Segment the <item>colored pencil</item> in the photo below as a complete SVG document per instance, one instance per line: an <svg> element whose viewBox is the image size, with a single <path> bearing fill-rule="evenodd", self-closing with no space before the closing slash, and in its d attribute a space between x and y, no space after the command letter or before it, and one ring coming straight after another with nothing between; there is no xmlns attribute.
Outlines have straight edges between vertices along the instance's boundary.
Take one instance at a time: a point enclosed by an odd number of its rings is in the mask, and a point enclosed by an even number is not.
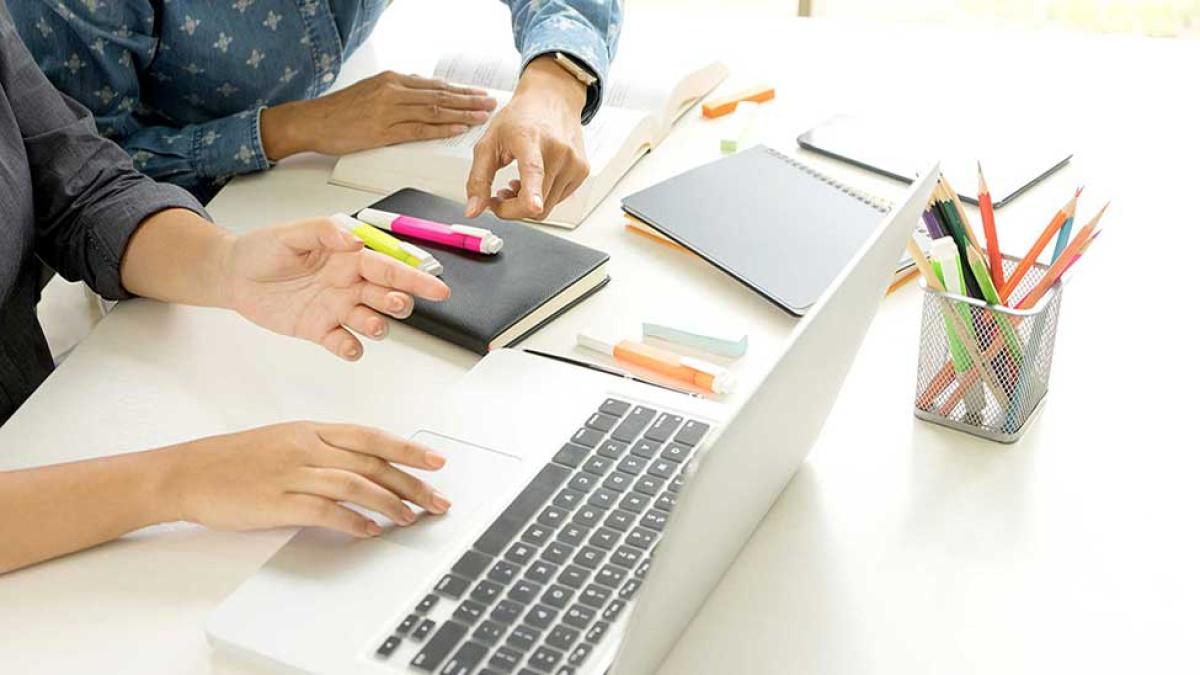
<svg viewBox="0 0 1200 675"><path fill-rule="evenodd" d="M944 183L939 183L935 188L935 192L938 196L940 206L943 212L959 254L961 266L963 270L969 269L969 262L967 251L971 244L967 237L965 227L951 201L948 189ZM966 296L978 299L984 299L982 291L972 275L966 273Z"/></svg>
<svg viewBox="0 0 1200 675"><path fill-rule="evenodd" d="M1090 244L1093 238L1093 232L1108 206L1106 203L1100 211L1075 237L1056 261L1028 294L1015 306L1019 309L1027 309L1033 306L1082 254Z"/></svg>
<svg viewBox="0 0 1200 675"><path fill-rule="evenodd" d="M1052 262L1058 259L1069 242L1073 224L1075 219L1073 215L1066 220L1066 221L1060 230L1057 238L1055 248L1052 255ZM1077 199L1084 188L1081 186L1076 191L1075 195Z"/></svg>
<svg viewBox="0 0 1200 675"><path fill-rule="evenodd" d="M946 176L943 173L940 177L945 193L954 209L956 216L960 219L967 239L971 245L978 249L981 248L957 192L950 184Z"/></svg>
<svg viewBox="0 0 1200 675"><path fill-rule="evenodd" d="M995 225L994 210L991 196L982 171L981 165L977 161L978 183L978 198L982 221L986 240L990 274L995 288L1000 290L1004 285L1003 259L998 241L998 237Z"/></svg>
<svg viewBox="0 0 1200 675"><path fill-rule="evenodd" d="M927 206L922 213L922 218L925 224L928 233L931 239L936 239L947 235L941 230L941 226L933 212L932 206Z"/></svg>
<svg viewBox="0 0 1200 675"><path fill-rule="evenodd" d="M1047 225L1031 249L1019 263L1000 290L1001 302L1008 303L1010 297L1025 275L1034 264L1051 239L1060 229L1068 217L1074 213L1077 200L1074 196L1070 201L1058 210Z"/></svg>

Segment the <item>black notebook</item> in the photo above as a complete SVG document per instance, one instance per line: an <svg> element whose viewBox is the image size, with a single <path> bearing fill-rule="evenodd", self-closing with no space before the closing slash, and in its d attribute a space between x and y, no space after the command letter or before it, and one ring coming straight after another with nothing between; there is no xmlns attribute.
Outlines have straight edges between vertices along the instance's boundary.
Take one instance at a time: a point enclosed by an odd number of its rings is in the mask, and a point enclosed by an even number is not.
<svg viewBox="0 0 1200 675"><path fill-rule="evenodd" d="M505 241L502 250L497 255L483 255L423 241L411 242L432 253L445 267L440 277L451 289L451 297L442 303L417 299L408 324L480 354L517 343L606 284L608 255L520 223L501 220L487 213L471 220L463 217L464 205L415 189L404 189L372 204L373 208L445 223L460 223L489 229Z"/></svg>
<svg viewBox="0 0 1200 675"><path fill-rule="evenodd" d="M796 317L800 315L817 300L881 221L891 205L837 182L774 149L758 146L699 167L627 197L622 203L625 211L688 248ZM906 257L897 267L907 268L913 264Z"/></svg>

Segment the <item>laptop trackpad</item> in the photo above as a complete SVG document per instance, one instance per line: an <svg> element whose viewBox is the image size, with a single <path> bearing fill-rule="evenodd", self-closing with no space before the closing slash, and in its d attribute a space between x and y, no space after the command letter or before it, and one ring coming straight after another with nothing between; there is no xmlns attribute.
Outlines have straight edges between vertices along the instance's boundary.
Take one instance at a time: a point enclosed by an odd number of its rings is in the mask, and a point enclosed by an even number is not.
<svg viewBox="0 0 1200 675"><path fill-rule="evenodd" d="M511 492L511 482L521 469L521 460L513 456L428 431L422 430L411 436L412 440L425 444L446 457L446 465L439 471L406 470L428 482L452 502L452 507L446 514L439 516L421 513L415 523L407 527L386 526L391 523L384 516L375 515L376 521L385 525L385 531L380 539L399 545L430 550L438 549L450 539L462 537L464 524L481 508L496 500L500 496Z"/></svg>

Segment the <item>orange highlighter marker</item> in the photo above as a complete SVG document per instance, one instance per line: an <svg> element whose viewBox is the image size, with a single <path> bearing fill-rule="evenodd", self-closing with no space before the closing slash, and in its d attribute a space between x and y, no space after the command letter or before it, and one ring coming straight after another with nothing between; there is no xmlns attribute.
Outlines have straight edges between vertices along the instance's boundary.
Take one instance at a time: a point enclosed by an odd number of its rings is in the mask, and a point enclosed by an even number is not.
<svg viewBox="0 0 1200 675"><path fill-rule="evenodd" d="M580 332L577 339L580 346L590 350L606 354L618 361L635 365L674 380L686 383L708 392L719 395L731 393L735 384L734 379L728 370L702 360L677 354L673 352L629 340L615 342Z"/></svg>
<svg viewBox="0 0 1200 675"><path fill-rule="evenodd" d="M716 118L734 112L739 102L746 101L761 103L771 100L775 97L775 89L767 85L760 85L750 89L744 90L731 95L715 99L702 105L703 116L707 118Z"/></svg>

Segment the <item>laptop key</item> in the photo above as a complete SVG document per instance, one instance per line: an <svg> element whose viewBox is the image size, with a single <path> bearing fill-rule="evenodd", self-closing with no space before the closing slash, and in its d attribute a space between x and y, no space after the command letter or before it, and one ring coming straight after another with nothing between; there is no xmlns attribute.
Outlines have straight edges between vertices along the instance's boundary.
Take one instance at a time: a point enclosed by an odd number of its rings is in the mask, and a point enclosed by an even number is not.
<svg viewBox="0 0 1200 675"><path fill-rule="evenodd" d="M588 546L584 546L579 551L574 558L574 562L579 565L588 569L596 569L604 559L604 554L601 550Z"/></svg>
<svg viewBox="0 0 1200 675"><path fill-rule="evenodd" d="M553 536L553 527L548 526L539 522L530 525L521 535L521 541L534 546L541 546ZM546 507L550 509L555 507Z"/></svg>
<svg viewBox="0 0 1200 675"><path fill-rule="evenodd" d="M641 585L641 581L638 579L631 579L625 583L618 592L618 597L623 600L627 600L631 599Z"/></svg>
<svg viewBox="0 0 1200 675"><path fill-rule="evenodd" d="M679 416L668 413L664 413L657 418L653 424L645 433L645 437L650 440L658 442L664 442L670 438L683 423L683 418Z"/></svg>
<svg viewBox="0 0 1200 675"><path fill-rule="evenodd" d="M629 492L622 500L619 506L622 509L636 513L640 513L646 508L650 501L651 497L642 494L637 492Z"/></svg>
<svg viewBox="0 0 1200 675"><path fill-rule="evenodd" d="M503 560L499 560L492 566L487 575L488 579L503 585L510 583L519 575L520 567L510 562Z"/></svg>
<svg viewBox="0 0 1200 675"><path fill-rule="evenodd" d="M601 614L601 618L605 621L614 621L626 605L626 601L619 599L614 599L609 603Z"/></svg>
<svg viewBox="0 0 1200 675"><path fill-rule="evenodd" d="M574 642L578 639L581 631L561 625L558 625L546 636L546 645L565 652L569 650Z"/></svg>
<svg viewBox="0 0 1200 675"><path fill-rule="evenodd" d="M588 528L575 523L569 523L558 532L557 540L570 546L577 546L582 544L588 533Z"/></svg>
<svg viewBox="0 0 1200 675"><path fill-rule="evenodd" d="M608 459L618 459L623 455L628 447L628 444L617 440L610 439L603 442L597 450L597 454Z"/></svg>
<svg viewBox="0 0 1200 675"><path fill-rule="evenodd" d="M431 619L425 619L413 632L411 636L413 639L419 641L424 639L432 630L436 626L436 622Z"/></svg>
<svg viewBox="0 0 1200 675"><path fill-rule="evenodd" d="M593 456L584 462L581 468L586 472L598 476L602 476L606 474L613 464L613 461L599 456Z"/></svg>
<svg viewBox="0 0 1200 675"><path fill-rule="evenodd" d="M665 447L660 455L661 459L679 463L683 462L691 451L692 447L677 443L670 443Z"/></svg>
<svg viewBox="0 0 1200 675"><path fill-rule="evenodd" d="M604 432L589 428L585 426L580 428L571 439L573 443L595 449L605 435Z"/></svg>
<svg viewBox="0 0 1200 675"><path fill-rule="evenodd" d="M608 515L604 523L605 526L621 532L626 532L636 519L636 515L622 509L616 509ZM631 496L637 493L631 493Z"/></svg>
<svg viewBox="0 0 1200 675"><path fill-rule="evenodd" d="M622 417L633 406L630 403L616 399L610 398L604 401L599 408L600 412L618 417Z"/></svg>
<svg viewBox="0 0 1200 675"><path fill-rule="evenodd" d="M614 471L605 478L603 483L603 487L618 492L622 492L628 488L634 479L632 476L618 471Z"/></svg>
<svg viewBox="0 0 1200 675"><path fill-rule="evenodd" d="M672 493L677 494L682 487L683 482L682 475L678 476L667 485L667 490Z"/></svg>
<svg viewBox="0 0 1200 675"><path fill-rule="evenodd" d="M465 636L468 630L466 625L453 621L446 621L429 640L409 664L419 669L428 672L433 672L452 650Z"/></svg>
<svg viewBox="0 0 1200 675"><path fill-rule="evenodd" d="M618 417L606 414L601 412L597 412L590 417L585 424L588 428L600 431L606 433L610 431L618 422Z"/></svg>
<svg viewBox="0 0 1200 675"><path fill-rule="evenodd" d="M674 473L678 465L668 460L662 459L651 462L646 472L653 476L664 479L669 479Z"/></svg>
<svg viewBox="0 0 1200 675"><path fill-rule="evenodd" d="M548 628L556 619L558 612L551 608L540 604L535 606L525 615L525 622L531 626L541 630Z"/></svg>
<svg viewBox="0 0 1200 675"><path fill-rule="evenodd" d="M543 559L557 565L565 563L570 557L573 551L573 548L561 542L556 541L549 544L545 549L542 554Z"/></svg>
<svg viewBox="0 0 1200 675"><path fill-rule="evenodd" d="M553 458L553 461L573 469L578 467L589 453L591 449L571 443L566 443L560 449Z"/></svg>
<svg viewBox="0 0 1200 675"><path fill-rule="evenodd" d="M558 609L562 609L566 607L574 593L571 589L558 585L552 585L541 595L541 602L551 607Z"/></svg>
<svg viewBox="0 0 1200 675"><path fill-rule="evenodd" d="M568 565L558 577L558 582L573 589L580 589L586 581L589 574L588 570L574 565Z"/></svg>
<svg viewBox="0 0 1200 675"><path fill-rule="evenodd" d="M454 565L451 570L454 573L469 580L476 580L488 567L492 561L492 556L480 552L475 550L467 550Z"/></svg>
<svg viewBox="0 0 1200 675"><path fill-rule="evenodd" d="M663 480L652 476L642 476L635 481L634 490L651 497L655 495L663 485Z"/></svg>
<svg viewBox="0 0 1200 675"><path fill-rule="evenodd" d="M590 545L607 551L612 549L618 542L620 538L620 533L614 530L604 527L599 527L593 534L589 540Z"/></svg>
<svg viewBox="0 0 1200 675"><path fill-rule="evenodd" d="M402 637L395 635L391 635L382 642L375 652L377 656L386 659L399 647L402 641Z"/></svg>
<svg viewBox="0 0 1200 675"><path fill-rule="evenodd" d="M496 651L488 662L489 667L503 673L512 673L520 663L523 653L505 646L501 646Z"/></svg>
<svg viewBox="0 0 1200 675"><path fill-rule="evenodd" d="M560 487L571 474L570 470L560 465L550 463L545 465L533 479L478 539L474 547L485 554L498 555L516 535L526 523Z"/></svg>
<svg viewBox="0 0 1200 675"><path fill-rule="evenodd" d="M533 562L526 571L525 578L537 584L544 584L550 582L553 578L558 566L543 560L539 560Z"/></svg>
<svg viewBox="0 0 1200 675"><path fill-rule="evenodd" d="M487 610L486 606L475 602L471 600L464 600L455 610L452 617L456 620L469 625L473 624L481 618Z"/></svg>
<svg viewBox="0 0 1200 675"><path fill-rule="evenodd" d="M505 559L518 565L524 565L535 555L536 549L530 545L520 542L512 544L505 553Z"/></svg>
<svg viewBox="0 0 1200 675"><path fill-rule="evenodd" d="M639 548L648 549L653 543L656 535L653 531L640 527L635 527L626 537L626 542Z"/></svg>
<svg viewBox="0 0 1200 675"><path fill-rule="evenodd" d="M476 628L472 635L472 639L476 640L489 646L495 645L503 636L506 630L504 625L491 620L485 620Z"/></svg>
<svg viewBox="0 0 1200 675"><path fill-rule="evenodd" d="M628 573L628 570L608 563L597 572L595 580L597 584L603 585L614 589L618 587Z"/></svg>
<svg viewBox="0 0 1200 675"><path fill-rule="evenodd" d="M432 594L427 594L417 605L414 611L421 613L427 613L435 607L439 598L439 596Z"/></svg>
<svg viewBox="0 0 1200 675"><path fill-rule="evenodd" d="M577 471L573 476L568 484L571 489L584 493L589 492L599 481L598 477L583 471Z"/></svg>
<svg viewBox="0 0 1200 675"><path fill-rule="evenodd" d="M562 653L544 646L538 648L529 658L528 665L537 670L550 674L562 658Z"/></svg>
<svg viewBox="0 0 1200 675"><path fill-rule="evenodd" d="M598 621L591 627L585 635L585 639L592 644L598 643L604 636L610 624L602 621Z"/></svg>
<svg viewBox="0 0 1200 675"><path fill-rule="evenodd" d="M504 599L499 602L493 609L490 614L490 618L498 622L506 625L510 625L516 621L524 610L522 605L512 600Z"/></svg>
<svg viewBox="0 0 1200 675"><path fill-rule="evenodd" d="M617 470L635 476L641 473L646 464L647 460L636 456L630 455L621 460L617 465Z"/></svg>
<svg viewBox="0 0 1200 675"><path fill-rule="evenodd" d="M540 637L541 632L527 625L522 624L514 628L506 640L506 645L521 652L527 652L536 644Z"/></svg>
<svg viewBox="0 0 1200 675"><path fill-rule="evenodd" d="M630 453L644 459L650 459L657 455L662 446L661 443L643 439L635 443Z"/></svg>
<svg viewBox="0 0 1200 675"><path fill-rule="evenodd" d="M581 643L574 648L567 658L567 663L572 666L580 666L590 653L592 649L592 646L586 643Z"/></svg>
<svg viewBox="0 0 1200 675"><path fill-rule="evenodd" d="M471 592L470 597L473 601L477 602L483 605L489 605L497 599L502 593L505 587L492 581L486 579L479 582Z"/></svg>
<svg viewBox="0 0 1200 675"><path fill-rule="evenodd" d="M657 413L655 410L641 406L635 406L629 414L611 433L613 439L628 443L639 437L642 433L651 423Z"/></svg>
<svg viewBox="0 0 1200 675"><path fill-rule="evenodd" d="M552 505L544 508L538 518L538 523L552 529L557 528L565 519L569 513L564 509Z"/></svg>
<svg viewBox="0 0 1200 675"><path fill-rule="evenodd" d="M637 549L623 545L618 547L612 555L611 563L630 569L636 565L641 556L641 552Z"/></svg>
<svg viewBox="0 0 1200 675"><path fill-rule="evenodd" d="M603 510L589 505L583 507L576 512L572 520L576 524L588 528L592 528L600 522L604 514Z"/></svg>
<svg viewBox="0 0 1200 675"><path fill-rule="evenodd" d="M467 588L469 584L468 580L453 574L446 574L435 587L435 590L445 595L455 599L460 598Z"/></svg>
<svg viewBox="0 0 1200 675"><path fill-rule="evenodd" d="M487 647L475 642L468 642L462 646L440 671L440 675L469 675L479 664L487 653Z"/></svg>
<svg viewBox="0 0 1200 675"><path fill-rule="evenodd" d="M508 593L508 598L521 604L527 605L533 602L537 597L541 590L541 585L522 578L515 583Z"/></svg>
<svg viewBox="0 0 1200 675"><path fill-rule="evenodd" d="M589 505L602 509L609 509L616 505L616 502L619 497L619 493L613 491L606 488L600 488L591 494L587 501Z"/></svg>
<svg viewBox="0 0 1200 675"><path fill-rule="evenodd" d="M577 628L581 630L588 626L596 614L596 610L581 604L576 603L565 613L562 620L564 624Z"/></svg>
<svg viewBox="0 0 1200 675"><path fill-rule="evenodd" d="M416 614L409 614L396 628L394 632L403 635L407 635L412 628L416 625L420 617Z"/></svg>
<svg viewBox="0 0 1200 675"><path fill-rule="evenodd" d="M651 560L648 558L638 565L634 572L634 576L638 579L643 579L648 572Z"/></svg>
<svg viewBox="0 0 1200 675"><path fill-rule="evenodd" d="M693 420L688 420L676 434L673 441L691 446L697 446L711 427L707 424Z"/></svg>
<svg viewBox="0 0 1200 675"><path fill-rule="evenodd" d="M557 507L570 511L580 504L585 497L584 493L570 488L566 488L559 492L559 494L554 498L553 503Z"/></svg>
<svg viewBox="0 0 1200 675"><path fill-rule="evenodd" d="M640 522L641 526L655 531L660 532L664 529L668 515L667 513L656 509L652 509L644 515Z"/></svg>
<svg viewBox="0 0 1200 675"><path fill-rule="evenodd" d="M674 508L676 501L676 496L669 492L665 492L656 500L654 507L661 511L669 512Z"/></svg>
<svg viewBox="0 0 1200 675"><path fill-rule="evenodd" d="M612 594L612 589L593 584L585 588L581 594L579 601L588 606L598 609L602 608Z"/></svg>

